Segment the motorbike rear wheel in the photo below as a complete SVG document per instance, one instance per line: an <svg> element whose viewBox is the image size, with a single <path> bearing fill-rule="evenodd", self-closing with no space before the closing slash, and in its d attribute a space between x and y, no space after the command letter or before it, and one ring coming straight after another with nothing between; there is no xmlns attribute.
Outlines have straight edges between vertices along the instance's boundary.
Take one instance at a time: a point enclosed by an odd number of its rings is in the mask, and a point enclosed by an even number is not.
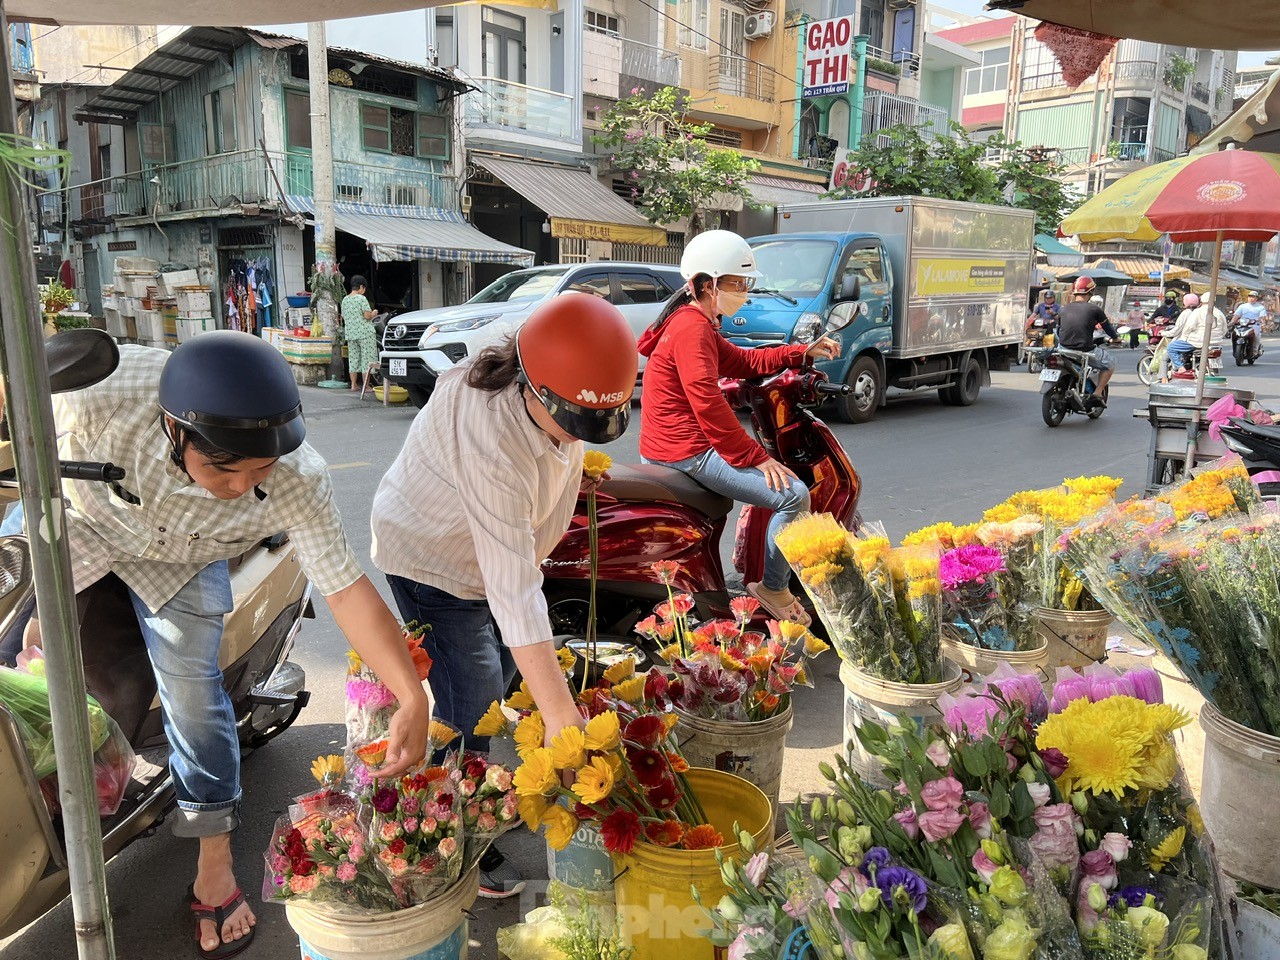
<svg viewBox="0 0 1280 960"><path fill-rule="evenodd" d="M1151 348L1147 348L1142 354L1138 361L1137 370L1140 381L1145 385L1149 385L1156 379L1156 374L1150 369L1150 365L1155 356L1155 351Z"/></svg>
<svg viewBox="0 0 1280 960"><path fill-rule="evenodd" d="M1059 426L1065 417L1066 411L1066 406L1059 390L1052 390L1042 395L1042 417L1046 425L1051 428Z"/></svg>

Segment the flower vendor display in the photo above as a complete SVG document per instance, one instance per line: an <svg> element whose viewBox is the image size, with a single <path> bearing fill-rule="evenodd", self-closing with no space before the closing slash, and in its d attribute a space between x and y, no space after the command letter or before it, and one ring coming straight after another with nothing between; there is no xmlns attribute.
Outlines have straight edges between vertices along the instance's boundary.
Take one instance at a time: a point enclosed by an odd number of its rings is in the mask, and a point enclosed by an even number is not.
<svg viewBox="0 0 1280 960"><path fill-rule="evenodd" d="M798 518L778 533L778 544L810 596L840 657L855 668L880 679L907 684L931 684L943 679L941 655L941 585L939 579L938 550L913 545L895 551L881 531L866 527L861 535L850 534L830 514L812 514Z"/></svg>
<svg viewBox="0 0 1280 960"><path fill-rule="evenodd" d="M345 757L346 767L357 787L363 787L370 781L369 770L377 769L385 760L390 722L398 706L395 696L364 663L354 650L347 650L348 667L345 691L347 740ZM403 636L416 668L419 680L426 681L432 664L431 658L422 647L422 638L429 627L410 623L403 630Z"/></svg>

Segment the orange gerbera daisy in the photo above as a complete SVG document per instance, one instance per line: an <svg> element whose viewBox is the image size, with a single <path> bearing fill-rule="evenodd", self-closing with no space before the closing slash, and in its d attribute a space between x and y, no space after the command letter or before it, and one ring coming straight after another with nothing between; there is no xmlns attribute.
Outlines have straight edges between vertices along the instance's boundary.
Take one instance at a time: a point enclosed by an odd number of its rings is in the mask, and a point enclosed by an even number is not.
<svg viewBox="0 0 1280 960"><path fill-rule="evenodd" d="M723 843L722 834L710 825L700 825L691 828L685 832L680 842L681 848L688 850L700 850L720 847Z"/></svg>
<svg viewBox="0 0 1280 960"><path fill-rule="evenodd" d="M676 774L683 774L689 770L689 764L682 755L672 752L667 752L667 757L672 770Z"/></svg>
<svg viewBox="0 0 1280 960"><path fill-rule="evenodd" d="M683 826L678 820L664 820L657 823L649 823L644 826L645 835L648 841L656 845L664 847L674 847L679 844L684 833Z"/></svg>
<svg viewBox="0 0 1280 960"><path fill-rule="evenodd" d="M382 765L385 759L389 743L387 739L382 739L364 745L356 749L356 755L367 767L377 767Z"/></svg>

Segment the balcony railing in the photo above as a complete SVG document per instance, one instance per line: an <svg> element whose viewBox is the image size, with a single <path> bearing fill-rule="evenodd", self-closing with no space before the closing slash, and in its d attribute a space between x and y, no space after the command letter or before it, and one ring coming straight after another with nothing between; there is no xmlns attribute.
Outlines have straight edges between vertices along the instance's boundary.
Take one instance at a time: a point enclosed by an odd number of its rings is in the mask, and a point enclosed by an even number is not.
<svg viewBox="0 0 1280 960"><path fill-rule="evenodd" d="M1034 91L1051 89L1066 86L1065 80L1060 70L1032 74L1024 74L1021 78L1021 86L1024 91Z"/></svg>
<svg viewBox="0 0 1280 960"><path fill-rule="evenodd" d="M863 138L874 136L877 147L889 144L889 137L883 132L894 126L902 125L920 128L923 136L930 138L949 133L949 116L947 111L904 96L874 91L867 96L864 103Z"/></svg>
<svg viewBox="0 0 1280 960"><path fill-rule="evenodd" d="M477 89L467 94L465 100L465 122L470 129L503 129L523 131L567 141L573 139L574 99L571 95L527 86L502 79L481 77L470 81Z"/></svg>
<svg viewBox="0 0 1280 960"><path fill-rule="evenodd" d="M1116 68L1117 81L1155 80L1159 74L1159 65L1153 61L1121 61Z"/></svg>
<svg viewBox="0 0 1280 960"><path fill-rule="evenodd" d="M712 56L708 78L708 89L712 92L762 101L772 101L774 93L774 74L772 70L746 57L727 55Z"/></svg>
<svg viewBox="0 0 1280 960"><path fill-rule="evenodd" d="M414 169L341 161L334 161L334 192L336 201L377 205L411 206L453 209L456 205L456 191L451 179L440 170L438 161L420 161ZM313 195L312 178L312 159L309 154L291 153L281 159L285 171L282 177L288 194L309 197Z"/></svg>
<svg viewBox="0 0 1280 960"><path fill-rule="evenodd" d="M681 82L681 61L679 55L656 46L627 39L615 33L588 28L584 33L585 92L606 97L620 99L629 95L632 89L642 88L650 92L661 87L679 87Z"/></svg>
<svg viewBox="0 0 1280 960"><path fill-rule="evenodd" d="M1144 141L1118 141L1110 144L1108 154L1116 160L1126 162L1145 162L1149 155L1149 145Z"/></svg>
<svg viewBox="0 0 1280 960"><path fill-rule="evenodd" d="M1194 82L1191 88L1191 94L1194 99L1202 103L1207 104L1211 102L1212 95L1209 87L1206 83L1200 82Z"/></svg>

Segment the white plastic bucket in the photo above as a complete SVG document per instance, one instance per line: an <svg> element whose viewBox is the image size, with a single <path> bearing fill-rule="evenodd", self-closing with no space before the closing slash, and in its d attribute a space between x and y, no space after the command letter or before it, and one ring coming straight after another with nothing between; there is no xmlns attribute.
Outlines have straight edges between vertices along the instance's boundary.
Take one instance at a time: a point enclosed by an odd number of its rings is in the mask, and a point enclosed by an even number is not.
<svg viewBox="0 0 1280 960"><path fill-rule="evenodd" d="M478 896L479 872L477 867L444 894L426 903L403 910L368 916L348 916L326 909L324 904L286 903L287 919L299 938L302 960L466 960L468 953L468 925L465 913Z"/></svg>
<svg viewBox="0 0 1280 960"><path fill-rule="evenodd" d="M1060 665L1080 670L1092 663L1101 662L1107 658L1106 643L1113 616L1105 610L1072 611L1041 607L1035 610L1037 630L1048 643L1047 657L1044 666L1052 675Z"/></svg>
<svg viewBox="0 0 1280 960"><path fill-rule="evenodd" d="M712 769L733 774L757 786L777 809L779 799L787 734L793 725L793 709L789 704L785 711L767 719L756 722L730 722L699 718L677 709L676 736L684 756L692 767Z"/></svg>
<svg viewBox="0 0 1280 960"><path fill-rule="evenodd" d="M1258 732L1226 718L1213 705L1206 703L1199 714L1205 734L1202 774L1201 812L1205 825L1213 841L1219 864L1227 874L1261 887L1280 888L1280 808L1274 800L1280 791L1280 738Z"/></svg>
<svg viewBox="0 0 1280 960"><path fill-rule="evenodd" d="M973 675L987 676L1002 663L1009 665L1015 672L1027 674L1043 673L1043 668L1049 656L1049 644L1042 636L1040 645L1036 649L1028 651L1004 651L982 648L948 636L944 633L941 644L944 657Z"/></svg>
<svg viewBox="0 0 1280 960"><path fill-rule="evenodd" d="M614 886L614 867L612 857L605 847L598 825L584 820L579 825L566 849L558 851L548 845L548 876L568 887L593 893L612 894Z"/></svg>
<svg viewBox="0 0 1280 960"><path fill-rule="evenodd" d="M866 782L878 787L892 786L884 775L881 759L866 752L857 737L856 729L868 721L885 726L893 725L899 717L914 719L919 727L941 722L942 714L937 705L938 697L945 693L955 694L963 685L963 675L959 666L943 660L944 681L931 684L906 684L883 680L859 670L846 662L841 664L840 677L845 690L844 703L844 736L851 766Z"/></svg>

